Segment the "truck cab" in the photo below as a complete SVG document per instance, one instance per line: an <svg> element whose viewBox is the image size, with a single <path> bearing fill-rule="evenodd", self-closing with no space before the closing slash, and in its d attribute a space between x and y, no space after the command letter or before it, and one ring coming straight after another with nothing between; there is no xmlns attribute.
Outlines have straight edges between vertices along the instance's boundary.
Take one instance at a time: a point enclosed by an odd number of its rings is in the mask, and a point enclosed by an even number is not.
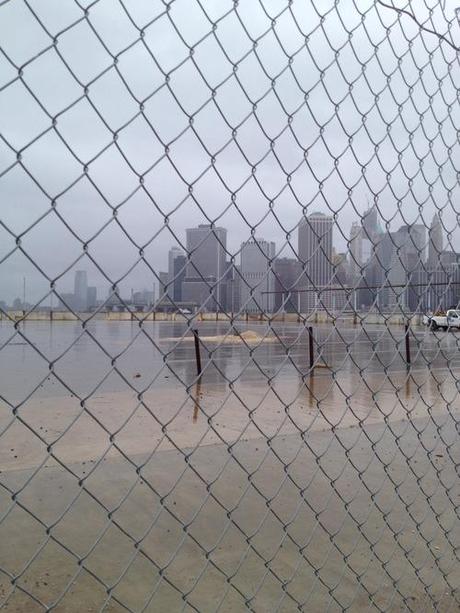
<svg viewBox="0 0 460 613"><path fill-rule="evenodd" d="M460 327L460 311L458 310L448 310L446 314L448 327L456 327L456 328Z"/></svg>
<svg viewBox="0 0 460 613"><path fill-rule="evenodd" d="M437 314L424 317L424 322L430 329L434 331L440 329L447 330L449 329L460 328L460 309L450 309L444 314Z"/></svg>

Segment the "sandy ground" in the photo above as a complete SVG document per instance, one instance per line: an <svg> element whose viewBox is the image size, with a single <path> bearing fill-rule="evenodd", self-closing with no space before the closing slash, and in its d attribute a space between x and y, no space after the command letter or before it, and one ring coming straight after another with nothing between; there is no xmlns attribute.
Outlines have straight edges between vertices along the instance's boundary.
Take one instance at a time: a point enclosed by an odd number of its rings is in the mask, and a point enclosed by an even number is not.
<svg viewBox="0 0 460 613"><path fill-rule="evenodd" d="M128 392L97 394L86 401L75 397L34 398L23 404L13 420L8 406L0 407L0 602L6 611L47 611L69 612L100 611L274 611L458 611L460 604L460 500L458 423L460 419L460 404L454 377L447 373L401 372L390 375L342 376L321 368L314 377L277 380L263 384L207 384L206 378L186 391L181 386L144 392L140 397Z"/></svg>
<svg viewBox="0 0 460 613"><path fill-rule="evenodd" d="M139 394L131 392L96 394L87 400L74 397L31 398L19 408L16 420L6 405L2 405L0 425L0 467L4 470L35 467L43 462L49 466L55 461L66 463L84 460L96 461L104 455L134 454L223 443L229 445L239 441L297 433L326 430L332 427L358 427L361 423L368 424L426 416L428 408L432 413L444 413L447 401L452 400L449 409L451 413L460 411L460 400L450 376L444 382L437 376L430 376L428 372L396 373L389 379L379 375L332 376L327 369L318 369L314 377L284 379L263 385L235 383L231 385L207 384L205 377L187 390L178 385L168 389L152 389Z"/></svg>

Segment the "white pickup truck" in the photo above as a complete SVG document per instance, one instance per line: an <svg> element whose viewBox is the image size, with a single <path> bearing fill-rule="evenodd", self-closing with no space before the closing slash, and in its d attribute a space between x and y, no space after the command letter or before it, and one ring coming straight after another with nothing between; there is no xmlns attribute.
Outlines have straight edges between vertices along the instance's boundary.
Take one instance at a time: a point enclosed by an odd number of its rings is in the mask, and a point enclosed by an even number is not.
<svg viewBox="0 0 460 613"><path fill-rule="evenodd" d="M460 328L460 310L450 309L445 314L425 315L423 318L423 323L428 326L432 330L436 330L441 329L446 330L456 328Z"/></svg>

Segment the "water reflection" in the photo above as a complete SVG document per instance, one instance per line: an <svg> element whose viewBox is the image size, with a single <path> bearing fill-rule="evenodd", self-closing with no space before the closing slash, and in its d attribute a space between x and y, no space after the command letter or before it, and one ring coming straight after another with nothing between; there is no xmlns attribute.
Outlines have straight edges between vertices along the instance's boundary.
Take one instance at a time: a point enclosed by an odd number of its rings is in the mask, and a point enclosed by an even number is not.
<svg viewBox="0 0 460 613"><path fill-rule="evenodd" d="M192 421L193 423L197 423L199 410L200 408L200 401L202 397L201 386L201 377L200 377L197 382L195 386L194 399L194 407Z"/></svg>
<svg viewBox="0 0 460 613"><path fill-rule="evenodd" d="M116 366L136 388L145 389L153 380L153 387L192 386L198 381L193 337L186 321L164 322L145 321L140 332L139 322L119 322L95 320L87 323L90 334L81 335L81 322L28 322L20 327L29 342L16 333L0 354L2 363L1 382L6 397L17 397L18 393L25 394L46 371L50 362L63 355L55 364L56 372L75 389L76 393L86 394L112 367L111 360L116 357ZM233 380L243 384L267 385L267 381L275 385L308 373L309 367L307 334L302 326L282 324L275 326L281 340L246 343L236 337L233 342L220 344L220 338L213 340L205 337L218 337L228 332L228 322L198 322L191 322L200 332L203 373L202 385L226 385ZM398 333L398 328L384 331L380 328L365 332L353 329L339 331L343 338L330 327L314 326L317 363L324 361L342 381L345 374L349 378L358 373L355 363L367 373L375 373L390 377L395 370L406 372L404 363L396 352L395 339ZM430 364L441 373L446 366L446 357L439 353L438 340L435 335L423 336L424 352L434 361ZM236 327L239 332L248 330L256 332L259 338L264 336L275 337L273 330L266 324L250 322L247 326L239 321ZM114 375L109 377L101 388L101 392L133 391L122 378ZM14 324L3 321L0 330L0 342L6 342L14 333ZM331 371L318 368L315 377L331 380ZM445 336L444 345L456 350L456 339ZM39 393L57 395L57 386L48 386ZM414 376L415 368L426 367L426 361L414 365L410 375ZM384 375L381 363L391 366L388 375ZM308 404L316 406L315 395L312 391ZM413 393L413 385L407 381L406 394ZM309 379L308 384L318 387L321 383ZM101 350L89 335L95 337L105 351ZM33 345L44 355L45 360L34 350Z"/></svg>

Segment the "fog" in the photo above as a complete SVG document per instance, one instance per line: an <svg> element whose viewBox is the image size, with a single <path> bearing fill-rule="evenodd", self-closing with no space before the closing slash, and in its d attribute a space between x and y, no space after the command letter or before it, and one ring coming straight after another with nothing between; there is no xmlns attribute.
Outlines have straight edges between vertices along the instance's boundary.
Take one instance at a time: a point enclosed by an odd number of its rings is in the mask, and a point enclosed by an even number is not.
<svg viewBox="0 0 460 613"><path fill-rule="evenodd" d="M228 228L228 255L237 257L241 242L254 235L276 242L278 255L293 257L297 248L296 228L301 217L318 210L335 216L334 242L337 250L346 250L350 224L375 202L387 229L414 222L429 224L435 211L441 211L446 237L455 248L457 244L460 109L458 103L460 76L457 50L421 28L408 16L369 0L259 0L176 0L169 3L151 0L101 0L94 2L66 0L8 0L0 5L0 299L9 302L22 295L23 277L27 279L27 300L37 302L47 295L54 280L57 293L72 289L74 270L87 269L89 280L104 297L110 284L120 282L122 289L150 287L167 264L167 251L173 245L185 246L185 228L207 222ZM413 11L419 23L460 45L460 27L455 17L456 2L391 2L387 3Z"/></svg>

